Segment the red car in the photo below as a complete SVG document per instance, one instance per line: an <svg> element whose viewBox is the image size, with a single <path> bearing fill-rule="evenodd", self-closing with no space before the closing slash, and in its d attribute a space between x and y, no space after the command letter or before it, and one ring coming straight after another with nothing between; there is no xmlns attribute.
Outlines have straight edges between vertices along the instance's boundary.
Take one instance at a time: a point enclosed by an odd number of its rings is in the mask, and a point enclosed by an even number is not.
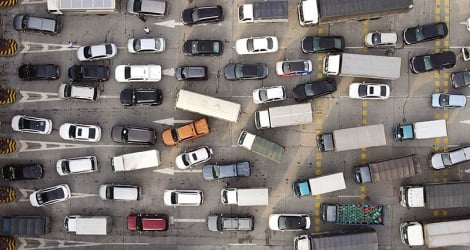
<svg viewBox="0 0 470 250"><path fill-rule="evenodd" d="M166 231L168 228L168 215L161 215L139 214L132 214L127 217L127 229L134 232L151 231Z"/></svg>

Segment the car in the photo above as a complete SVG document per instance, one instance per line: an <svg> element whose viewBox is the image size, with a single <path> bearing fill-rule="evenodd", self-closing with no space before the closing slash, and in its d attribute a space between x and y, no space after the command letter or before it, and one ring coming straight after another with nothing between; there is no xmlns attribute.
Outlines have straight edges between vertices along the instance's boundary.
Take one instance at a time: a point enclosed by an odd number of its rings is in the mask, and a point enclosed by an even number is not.
<svg viewBox="0 0 470 250"><path fill-rule="evenodd" d="M18 75L20 79L24 81L39 80L55 80L59 79L60 75L60 73L59 66L54 64L22 64L18 69Z"/></svg>
<svg viewBox="0 0 470 250"><path fill-rule="evenodd" d="M127 11L129 14L141 16L147 16L164 17L168 15L169 9L169 5L167 1L159 0L128 0L127 3Z"/></svg>
<svg viewBox="0 0 470 250"><path fill-rule="evenodd" d="M302 39L301 44L301 48L302 52L307 54L312 53L317 53L338 52L342 52L345 47L345 40L343 36L307 36Z"/></svg>
<svg viewBox="0 0 470 250"><path fill-rule="evenodd" d="M150 88L128 88L121 91L120 96L121 105L128 106L142 105L153 106L159 105L163 102L162 92L160 89Z"/></svg>
<svg viewBox="0 0 470 250"><path fill-rule="evenodd" d="M432 99L432 107L437 108L464 108L466 105L467 99L465 95L461 94L435 93L437 94L432 94L431 101Z"/></svg>
<svg viewBox="0 0 470 250"><path fill-rule="evenodd" d="M69 186L66 184L62 184L60 185L38 190L31 193L29 198L30 202L33 207L41 207L64 201L65 201L71 198L71 192Z"/></svg>
<svg viewBox="0 0 470 250"><path fill-rule="evenodd" d="M266 78L268 75L268 69L267 65L263 63L250 64L232 63L228 63L224 68L224 75L225 79L230 80L246 80L251 79L253 80Z"/></svg>
<svg viewBox="0 0 470 250"><path fill-rule="evenodd" d="M219 22L223 20L223 11L222 6L218 5L215 6L197 7L185 9L182 14L182 18L184 26L185 25L190 25L202 23L214 23Z"/></svg>
<svg viewBox="0 0 470 250"><path fill-rule="evenodd" d="M203 192L200 190L165 190L164 193L164 205L169 206L199 206L203 204L203 198L204 200Z"/></svg>
<svg viewBox="0 0 470 250"><path fill-rule="evenodd" d="M97 101L99 98L99 91L98 86L94 86L82 85L71 83L62 83L59 87L58 93L58 97L62 99L71 100L93 101Z"/></svg>
<svg viewBox="0 0 470 250"><path fill-rule="evenodd" d="M364 41L366 47L371 47L390 46L396 46L398 40L397 33L395 32L381 32L375 31L377 32L371 32L366 34Z"/></svg>
<svg viewBox="0 0 470 250"><path fill-rule="evenodd" d="M448 30L446 22L439 22L437 23L428 24L424 25L420 25L415 27L406 28L403 32L403 40L406 45L409 45L432 40L441 39L448 35Z"/></svg>
<svg viewBox="0 0 470 250"><path fill-rule="evenodd" d="M390 95L390 88L388 85L384 84L362 83L352 83L349 87L349 97L352 99L372 99L370 100L377 99L382 99L380 100L388 99Z"/></svg>
<svg viewBox="0 0 470 250"><path fill-rule="evenodd" d="M413 56L410 60L410 67L412 72L416 74L436 70L440 70L444 68L451 68L455 66L456 62L456 56L452 51L448 51L440 53L430 54L418 56Z"/></svg>
<svg viewBox="0 0 470 250"><path fill-rule="evenodd" d="M113 142L132 144L154 145L156 142L156 133L154 129L145 127L125 126L121 125L117 125L112 128L111 134Z"/></svg>
<svg viewBox="0 0 470 250"><path fill-rule="evenodd" d="M208 78L208 68L205 66L181 66L176 68L175 75L177 80L181 81L185 80L186 81L190 80L194 81L199 80L207 80Z"/></svg>
<svg viewBox="0 0 470 250"><path fill-rule="evenodd" d="M118 82L157 82L161 80L162 70L160 65L118 65L115 70L115 80Z"/></svg>
<svg viewBox="0 0 470 250"><path fill-rule="evenodd" d="M46 18L34 16L23 14L19 14L14 17L13 24L15 30L22 32L40 33L50 35L59 35L62 28L62 24L58 20L51 18Z"/></svg>
<svg viewBox="0 0 470 250"><path fill-rule="evenodd" d="M470 70L464 70L466 71L453 72L451 75L451 82L453 87L455 88L459 88L466 87L470 86Z"/></svg>
<svg viewBox="0 0 470 250"><path fill-rule="evenodd" d="M141 195L141 188L138 186L131 185L115 184L104 184L100 186L99 191L99 195L102 200L109 200L134 201L139 200Z"/></svg>
<svg viewBox="0 0 470 250"><path fill-rule="evenodd" d="M278 41L277 37L273 36L264 36L262 37L257 37L243 38L236 41L235 49L237 54L242 55L256 54L271 53L278 51Z"/></svg>
<svg viewBox="0 0 470 250"><path fill-rule="evenodd" d="M306 75L311 74L312 70L312 62L309 60L293 60L291 61L280 61L276 63L276 74L279 76L293 76Z"/></svg>
<svg viewBox="0 0 470 250"><path fill-rule="evenodd" d="M295 100L299 102L304 101L315 98L325 95L333 93L337 90L337 86L336 81L332 78L324 78L318 80L306 83L296 85L293 90L293 96Z"/></svg>
<svg viewBox="0 0 470 250"><path fill-rule="evenodd" d="M470 161L470 147L461 147L456 149L448 150L443 152L433 153L430 158L431 164L430 164L433 169L437 169L438 170L446 168L449 168L458 164Z"/></svg>
<svg viewBox="0 0 470 250"><path fill-rule="evenodd" d="M240 162L221 164L208 164L204 166L202 170L204 180L214 180L233 177L246 177L250 176L251 172L250 167L250 162L246 161L242 161L244 162Z"/></svg>
<svg viewBox="0 0 470 250"><path fill-rule="evenodd" d="M101 137L101 129L99 126L93 125L76 124L70 123L65 123L60 126L59 130L59 134L62 139L67 140L87 141L92 142L96 142L100 141Z"/></svg>
<svg viewBox="0 0 470 250"><path fill-rule="evenodd" d="M213 153L212 149L206 146L204 146L192 150L186 151L183 153L177 156L175 160L176 164L179 169L186 169L191 167L202 163L207 161L211 159Z"/></svg>
<svg viewBox="0 0 470 250"><path fill-rule="evenodd" d="M68 75L70 79L74 82L100 82L109 80L110 75L110 71L108 66L100 65L72 65L68 70Z"/></svg>
<svg viewBox="0 0 470 250"><path fill-rule="evenodd" d="M234 231L252 231L254 228L254 220L253 216L247 215L225 215L222 214L218 215L208 215L207 221L208 229L213 232Z"/></svg>
<svg viewBox="0 0 470 250"><path fill-rule="evenodd" d="M192 56L217 56L222 55L223 51L223 44L221 41L217 40L188 40L184 42L183 47L183 51L185 55Z"/></svg>
<svg viewBox="0 0 470 250"><path fill-rule="evenodd" d="M269 228L272 230L279 231L277 230L286 231L296 231L307 230L310 228L311 220L310 222L310 217L306 214L271 214L268 219L269 223Z"/></svg>
<svg viewBox="0 0 470 250"><path fill-rule="evenodd" d="M77 157L73 158L59 159L56 164L56 168L57 172L60 176L64 176L72 174L89 173L94 172L98 170L98 165L97 160L95 156L86 156L82 157Z"/></svg>
<svg viewBox="0 0 470 250"><path fill-rule="evenodd" d="M77 50L77 57L79 61L94 61L99 60L110 59L117 55L117 47L115 44L111 43L105 43L107 44L102 44L86 46L79 47Z"/></svg>
<svg viewBox="0 0 470 250"><path fill-rule="evenodd" d="M286 92L284 87L282 86L274 86L270 87L264 87L253 90L252 94L253 98L253 102L256 104L268 103L270 102L281 101L286 99Z"/></svg>
<svg viewBox="0 0 470 250"><path fill-rule="evenodd" d="M12 118L11 122L11 126L14 131L31 133L44 134L51 134L52 130L52 120L44 118L34 117L22 115L16 115Z"/></svg>
<svg viewBox="0 0 470 250"><path fill-rule="evenodd" d="M470 59L470 47L462 47L461 51L462 55L464 61L469 61Z"/></svg>
<svg viewBox="0 0 470 250"><path fill-rule="evenodd" d="M127 217L127 229L132 232L155 231L166 231L169 226L169 221L167 215L150 214L132 214Z"/></svg>
<svg viewBox="0 0 470 250"><path fill-rule="evenodd" d="M41 164L37 163L31 163L29 164L19 164L4 166L1 171L1 172L3 179L9 181L24 180L39 179L43 177L43 168Z"/></svg>
<svg viewBox="0 0 470 250"><path fill-rule="evenodd" d="M127 49L128 47L128 52L132 54L145 53L159 53L165 51L166 46L165 39L163 38L131 38L128 41Z"/></svg>
<svg viewBox="0 0 470 250"><path fill-rule="evenodd" d="M162 139L163 143L167 146L174 146L181 142L195 139L201 137L210 133L209 126L207 122L207 119L203 117L199 119L183 125L178 127L170 128L165 129L162 133Z"/></svg>

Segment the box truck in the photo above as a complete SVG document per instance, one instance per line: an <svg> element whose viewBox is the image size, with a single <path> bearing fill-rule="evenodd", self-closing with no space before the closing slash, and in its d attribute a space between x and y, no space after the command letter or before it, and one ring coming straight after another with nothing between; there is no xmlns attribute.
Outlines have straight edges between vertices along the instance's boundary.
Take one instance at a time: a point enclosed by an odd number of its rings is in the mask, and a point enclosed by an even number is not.
<svg viewBox="0 0 470 250"><path fill-rule="evenodd" d="M423 207L431 209L456 208L461 207L470 207L470 182L455 182L451 183L432 183L420 185L406 186L400 186L400 202L403 207Z"/></svg>
<svg viewBox="0 0 470 250"><path fill-rule="evenodd" d="M384 126L383 124L378 124L376 125L371 125L352 128L335 130L331 133L326 133L320 134L316 137L318 149L321 152L333 151L333 150L337 152L342 151L357 149L376 146L381 146L386 145L386 142Z"/></svg>
<svg viewBox="0 0 470 250"><path fill-rule="evenodd" d="M282 1L260 1L249 4L244 4L238 7L238 23L250 23L273 22L288 22L288 0L284 0Z"/></svg>
<svg viewBox="0 0 470 250"><path fill-rule="evenodd" d="M256 111L255 114L255 125L257 129L272 128L305 124L313 122L313 111L311 103L306 103L302 104L289 105L276 107L271 107L266 110Z"/></svg>
<svg viewBox="0 0 470 250"><path fill-rule="evenodd" d="M112 156L111 162L112 168L114 172L130 171L154 167L158 167L160 164L160 155L158 150L150 150L146 151L125 154L113 157Z"/></svg>
<svg viewBox="0 0 470 250"><path fill-rule="evenodd" d="M375 162L368 163L364 165L355 166L353 169L353 173L355 178L356 183L362 184L365 183L374 183L382 181L390 181L403 178L414 176L422 172L420 166L419 159L414 155L406 156L383 161Z"/></svg>
<svg viewBox="0 0 470 250"><path fill-rule="evenodd" d="M65 217L64 222L64 228L66 232L74 232L78 235L106 235L111 232L112 226L112 220L110 216L87 216L71 215Z"/></svg>
<svg viewBox="0 0 470 250"><path fill-rule="evenodd" d="M428 121L421 122L417 122L410 124L399 124L393 127L393 137L395 141L411 140L416 139L425 139L443 137L447 137L447 131L446 122L445 118L440 120Z"/></svg>
<svg viewBox="0 0 470 250"><path fill-rule="evenodd" d="M119 13L119 5L120 1L112 0L47 0L47 5L48 13L58 15L69 14L73 15L86 14L99 14L99 15Z"/></svg>
<svg viewBox="0 0 470 250"><path fill-rule="evenodd" d="M283 157L286 150L285 147L273 142L267 140L259 136L250 133L244 130L242 130L240 135L237 141L237 146L244 148L258 154L262 156L270 159L278 163L280 163Z"/></svg>
<svg viewBox="0 0 470 250"><path fill-rule="evenodd" d="M377 233L371 228L360 228L356 229L346 229L339 231L316 233L305 235L299 235L294 238L294 250L322 250L326 249L331 250L378 250L378 242Z"/></svg>
<svg viewBox="0 0 470 250"><path fill-rule="evenodd" d="M304 196L309 196L309 195L313 196L317 195L336 191L346 189L346 186L343 174L342 172L338 173L332 174L329 175L311 178L307 180L300 180L292 184L292 190L295 196L299 197Z"/></svg>
<svg viewBox="0 0 470 250"><path fill-rule="evenodd" d="M380 204L368 204L364 203L354 204L332 204L322 203L320 207L322 221L334 223L338 224L351 225L384 225L385 209L384 205Z"/></svg>
<svg viewBox="0 0 470 250"><path fill-rule="evenodd" d="M235 204L239 206L261 206L268 205L269 201L268 188L226 188L221 190L221 200L222 204Z"/></svg>
<svg viewBox="0 0 470 250"><path fill-rule="evenodd" d="M33 236L44 235L51 231L50 218L42 216L4 216L0 218L0 223L1 227L0 234L9 235L29 235Z"/></svg>

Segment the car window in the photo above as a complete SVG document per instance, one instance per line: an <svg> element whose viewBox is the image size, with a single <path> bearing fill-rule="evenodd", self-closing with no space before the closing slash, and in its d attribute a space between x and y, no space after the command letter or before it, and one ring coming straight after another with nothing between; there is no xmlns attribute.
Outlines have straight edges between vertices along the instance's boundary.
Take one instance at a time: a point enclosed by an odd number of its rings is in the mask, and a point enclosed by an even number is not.
<svg viewBox="0 0 470 250"><path fill-rule="evenodd" d="M445 166L451 166L453 164L451 160L450 154L446 152L447 153L443 153L441 154L442 160Z"/></svg>
<svg viewBox="0 0 470 250"><path fill-rule="evenodd" d="M248 39L247 42L247 50L250 51L254 51L254 43L253 39Z"/></svg>
<svg viewBox="0 0 470 250"><path fill-rule="evenodd" d="M134 12L139 12L141 11L142 1L143 0L134 0L133 9Z"/></svg>
<svg viewBox="0 0 470 250"><path fill-rule="evenodd" d="M418 41L420 41L424 39L423 27L418 27L415 30L415 34L417 42Z"/></svg>
<svg viewBox="0 0 470 250"><path fill-rule="evenodd" d="M86 46L85 48L84 46L84 57L86 58L90 58L92 56L91 52L91 48L90 46Z"/></svg>
<svg viewBox="0 0 470 250"><path fill-rule="evenodd" d="M267 45L269 49L272 49L273 47L273 40L274 39L270 38L265 39L267 40Z"/></svg>
<svg viewBox="0 0 470 250"><path fill-rule="evenodd" d="M214 42L213 45L213 50L215 53L219 53L220 51L220 44L218 42Z"/></svg>
<svg viewBox="0 0 470 250"><path fill-rule="evenodd" d="M433 68L431 60L431 57L429 56L424 56L423 58L425 70L431 70Z"/></svg>
<svg viewBox="0 0 470 250"><path fill-rule="evenodd" d="M439 35L444 35L445 33L444 29L444 25L442 24L438 24L437 27L437 31Z"/></svg>
<svg viewBox="0 0 470 250"><path fill-rule="evenodd" d="M131 78L131 67L127 66L125 66L124 74L124 78L127 79Z"/></svg>

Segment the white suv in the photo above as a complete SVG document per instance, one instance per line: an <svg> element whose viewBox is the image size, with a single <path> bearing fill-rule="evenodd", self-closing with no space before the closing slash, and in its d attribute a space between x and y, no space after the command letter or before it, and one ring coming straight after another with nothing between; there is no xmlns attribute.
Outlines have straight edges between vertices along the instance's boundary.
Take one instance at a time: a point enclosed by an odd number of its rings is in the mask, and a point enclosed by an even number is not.
<svg viewBox="0 0 470 250"><path fill-rule="evenodd" d="M199 206L203 204L203 192L200 190L165 190L164 193L164 204L167 206Z"/></svg>
<svg viewBox="0 0 470 250"><path fill-rule="evenodd" d="M97 86L91 87L93 86L89 86L70 84L62 83L59 88L58 94L59 98L66 99L78 100L93 101L97 101L99 97L99 91Z"/></svg>
<svg viewBox="0 0 470 250"><path fill-rule="evenodd" d="M115 70L115 77L116 81L121 82L157 82L161 80L161 74L162 74L160 65L118 65Z"/></svg>
<svg viewBox="0 0 470 250"><path fill-rule="evenodd" d="M95 156L86 156L84 157L80 157L64 159L61 159L57 161L56 168L57 171L60 176L63 176L71 174L88 173L92 172L97 171L98 167L97 164L97 160Z"/></svg>

